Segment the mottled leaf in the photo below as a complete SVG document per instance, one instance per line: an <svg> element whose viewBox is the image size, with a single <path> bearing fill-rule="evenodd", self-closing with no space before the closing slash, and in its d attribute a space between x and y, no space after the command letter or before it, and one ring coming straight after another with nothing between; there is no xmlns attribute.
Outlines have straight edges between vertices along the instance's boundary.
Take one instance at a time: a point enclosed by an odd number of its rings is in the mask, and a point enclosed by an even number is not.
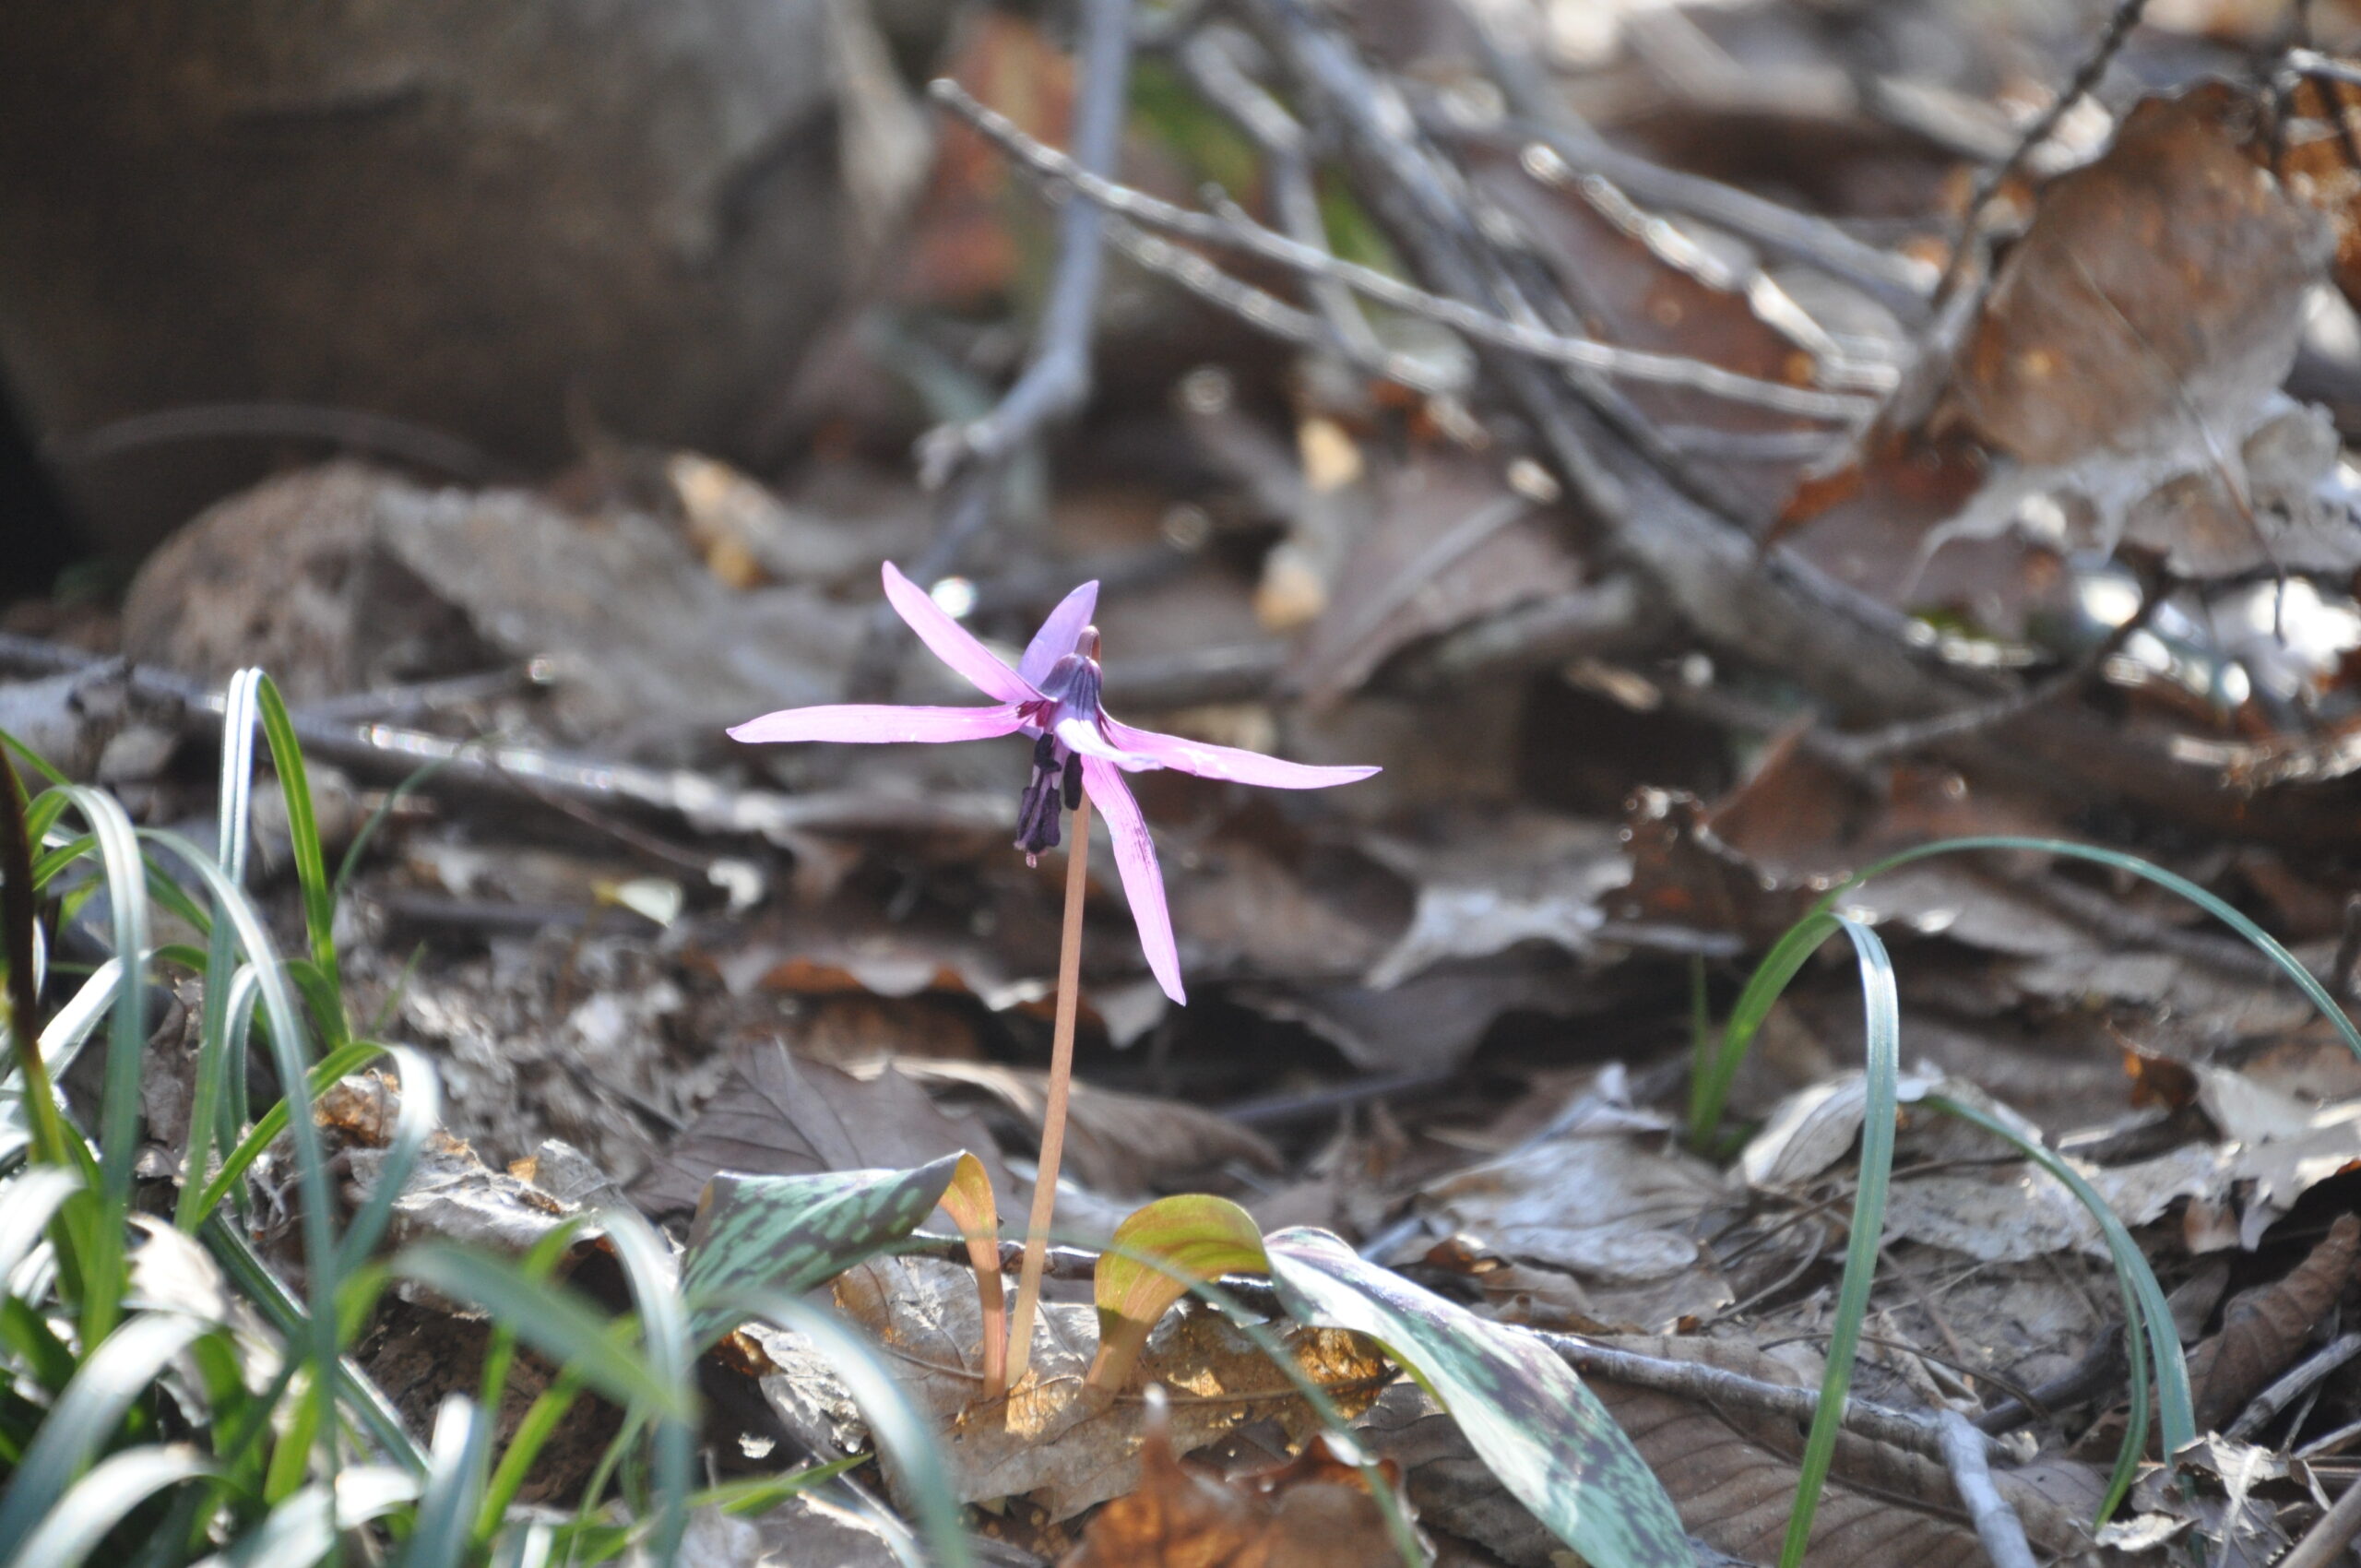
<svg viewBox="0 0 2361 1568"><path fill-rule="evenodd" d="M726 1313L717 1313L707 1303L757 1289L793 1293L810 1289L883 1252L915 1229L943 1198L965 1155L952 1155L910 1170L852 1170L789 1177L716 1175L701 1201L683 1261L683 1285L700 1342L729 1324Z"/></svg>
<svg viewBox="0 0 2361 1568"><path fill-rule="evenodd" d="M1120 1224L1094 1270L1094 1295L1101 1342L1086 1380L1094 1387L1120 1388L1154 1325L1192 1284L1233 1272L1265 1272L1268 1267L1259 1227L1248 1212L1229 1200L1205 1194L1175 1194L1141 1206Z"/></svg>
<svg viewBox="0 0 2361 1568"><path fill-rule="evenodd" d="M1538 1341L1512 1328L1492 1323L1364 1260L1326 1231L1299 1228L1276 1233L1264 1241L1272 1274L1292 1313L1370 1335L1412 1370L1456 1420L1476 1451L1511 1493L1595 1568L1689 1568L1694 1559L1672 1503L1632 1444L1572 1369Z"/></svg>

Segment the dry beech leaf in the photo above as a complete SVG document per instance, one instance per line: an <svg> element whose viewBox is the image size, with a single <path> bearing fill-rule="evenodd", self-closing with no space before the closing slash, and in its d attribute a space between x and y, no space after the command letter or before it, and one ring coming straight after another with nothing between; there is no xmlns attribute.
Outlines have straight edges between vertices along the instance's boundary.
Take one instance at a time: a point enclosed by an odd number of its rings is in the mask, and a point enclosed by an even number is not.
<svg viewBox="0 0 2361 1568"><path fill-rule="evenodd" d="M1224 1479L1207 1468L1184 1463L1174 1455L1163 1403L1154 1399L1148 1408L1139 1483L1131 1492L1109 1502L1092 1520L1080 1545L1061 1561L1060 1568L1363 1568L1393 1560L1393 1545L1381 1508L1358 1468L1337 1458L1323 1437L1315 1437L1296 1458L1271 1468ZM1398 1469L1386 1466L1388 1481L1398 1480Z"/></svg>
<svg viewBox="0 0 2361 1568"><path fill-rule="evenodd" d="M2189 1353L2189 1375L2198 1431L2217 1431L2232 1420L2251 1398L2294 1361L2313 1340L2352 1275L2361 1235L2361 1217L2341 1215L2330 1231L2299 1265L2277 1282L2238 1293L2225 1309L2223 1328Z"/></svg>
<svg viewBox="0 0 2361 1568"><path fill-rule="evenodd" d="M936 1107L921 1087L888 1064L866 1079L815 1062L799 1063L783 1044L770 1040L752 1048L659 1161L632 1187L632 1197L650 1215L659 1217L694 1211L706 1182L719 1170L763 1175L791 1175L872 1168L908 1169L961 1150L976 1153L987 1168L1005 1210L1014 1192L989 1132L971 1118L951 1116Z"/></svg>
<svg viewBox="0 0 2361 1568"><path fill-rule="evenodd" d="M1284 1170L1284 1163L1265 1139L1228 1119L1181 1101L1126 1093L1076 1081L1072 1085L1065 1158L1067 1172L1090 1189L1110 1195L1150 1192L1161 1182L1237 1159L1270 1173ZM963 1087L982 1091L1038 1132L1047 1092L1047 1074L979 1063L906 1061L885 1070L933 1087Z"/></svg>

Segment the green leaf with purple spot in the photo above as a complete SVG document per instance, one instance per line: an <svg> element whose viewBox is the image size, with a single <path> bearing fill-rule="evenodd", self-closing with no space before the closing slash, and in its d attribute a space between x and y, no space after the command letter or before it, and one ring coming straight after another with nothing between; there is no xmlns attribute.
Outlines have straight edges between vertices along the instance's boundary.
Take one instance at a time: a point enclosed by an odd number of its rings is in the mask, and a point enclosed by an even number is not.
<svg viewBox="0 0 2361 1568"><path fill-rule="evenodd" d="M1670 1499L1629 1439L1569 1366L1536 1337L1488 1320L1365 1260L1326 1230L1295 1227L1264 1239L1273 1277L1293 1315L1369 1335L1411 1370L1453 1417L1478 1455L1510 1492L1594 1568L1693 1568L1694 1555Z"/></svg>
<svg viewBox="0 0 2361 1568"><path fill-rule="evenodd" d="M694 1318L694 1336L701 1343L731 1324L730 1313L714 1311L708 1303L754 1291L801 1292L889 1250L917 1229L943 1198L965 1155L954 1154L909 1170L867 1170L790 1176L717 1174L705 1190L683 1259L682 1286Z"/></svg>

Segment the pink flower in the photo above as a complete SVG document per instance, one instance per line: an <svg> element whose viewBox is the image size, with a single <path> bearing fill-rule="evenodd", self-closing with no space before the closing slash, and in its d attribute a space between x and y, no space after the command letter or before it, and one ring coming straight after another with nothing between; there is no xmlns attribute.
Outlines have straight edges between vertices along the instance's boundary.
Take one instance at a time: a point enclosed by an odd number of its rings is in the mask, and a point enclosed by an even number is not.
<svg viewBox="0 0 2361 1568"><path fill-rule="evenodd" d="M1160 872L1148 830L1121 773L1169 767L1210 778L1282 789L1327 788L1369 778L1378 767L1308 766L1131 727L1109 717L1101 707L1097 631L1090 624L1099 585L1094 581L1075 588L1047 617L1013 671L889 562L882 569L885 594L896 611L934 653L998 705L980 707L845 705L776 711L728 731L740 742L943 742L1024 733L1036 737L1032 773L1021 798L1017 846L1031 859L1060 842L1060 810L1074 810L1086 792L1109 824L1121 879L1151 972L1174 1003L1186 1002Z"/></svg>

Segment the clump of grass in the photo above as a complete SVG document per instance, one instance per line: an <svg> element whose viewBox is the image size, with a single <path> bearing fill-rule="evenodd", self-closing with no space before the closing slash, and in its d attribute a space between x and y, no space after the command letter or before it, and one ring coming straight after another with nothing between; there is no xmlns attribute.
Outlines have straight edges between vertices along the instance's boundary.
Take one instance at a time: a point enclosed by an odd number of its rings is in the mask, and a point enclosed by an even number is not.
<svg viewBox="0 0 2361 1568"><path fill-rule="evenodd" d="M1780 1558L1780 1568L1800 1565L1831 1460L1853 1361L1869 1305L1890 1180L1897 1094L1900 1021L1891 958L1874 931L1839 912L1845 895L1884 871L1933 856L1994 850L2030 850L2083 861L2138 876L2183 897L2230 927L2288 976L2361 1058L2361 1030L2284 945L2214 894L2136 855L2066 840L1987 835L1942 840L1901 852L1857 872L1826 894L1772 945L1742 988L1715 1044L1697 1002L1688 1136L1696 1147L1713 1147L1732 1081L1772 1008L1810 956L1841 929L1857 948L1868 1027L1866 1104L1857 1194L1817 1414L1808 1435L1798 1490ZM2131 1386L2130 1420L2097 1516L2105 1521L2127 1495L2151 1425L2150 1383L2166 1458L2196 1438L2185 1360L2165 1296L2135 1241L2089 1183L2053 1151L1972 1105L1934 1094L1923 1102L2002 1138L2072 1191L2102 1229L2123 1297Z"/></svg>

